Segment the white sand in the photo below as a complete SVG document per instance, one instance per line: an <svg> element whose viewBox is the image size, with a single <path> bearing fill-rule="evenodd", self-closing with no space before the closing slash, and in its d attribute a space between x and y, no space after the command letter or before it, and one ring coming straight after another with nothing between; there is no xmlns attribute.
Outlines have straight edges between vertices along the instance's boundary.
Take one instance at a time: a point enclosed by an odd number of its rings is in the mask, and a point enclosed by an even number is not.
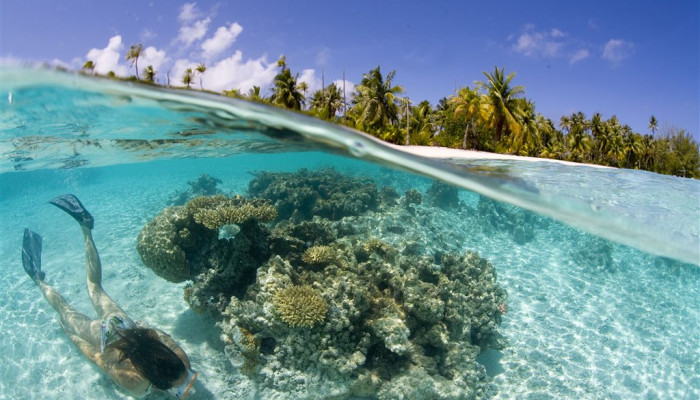
<svg viewBox="0 0 700 400"><path fill-rule="evenodd" d="M586 166L600 168L612 168L607 166L592 164L586 164L553 159L510 155L472 150L466 150L434 146L404 146L388 144L391 147L397 150L428 158L447 159L466 159L475 160L479 159L506 160L514 160L534 162L552 162L575 166Z"/></svg>

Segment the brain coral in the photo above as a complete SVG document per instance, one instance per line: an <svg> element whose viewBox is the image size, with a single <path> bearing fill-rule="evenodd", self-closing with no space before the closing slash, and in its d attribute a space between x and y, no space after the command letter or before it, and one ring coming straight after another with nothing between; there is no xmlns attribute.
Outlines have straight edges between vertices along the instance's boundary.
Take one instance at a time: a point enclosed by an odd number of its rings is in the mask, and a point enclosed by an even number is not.
<svg viewBox="0 0 700 400"><path fill-rule="evenodd" d="M311 327L325 318L328 308L326 301L321 297L320 293L308 285L291 285L277 292L273 298L273 304L275 308L279 313L282 320L291 326Z"/></svg>

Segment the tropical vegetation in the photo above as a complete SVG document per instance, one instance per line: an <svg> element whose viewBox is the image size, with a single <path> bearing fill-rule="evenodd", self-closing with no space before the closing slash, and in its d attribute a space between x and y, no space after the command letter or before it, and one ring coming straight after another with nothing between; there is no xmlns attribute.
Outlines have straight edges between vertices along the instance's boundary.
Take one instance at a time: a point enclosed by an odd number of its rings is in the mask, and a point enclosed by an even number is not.
<svg viewBox="0 0 700 400"><path fill-rule="evenodd" d="M457 89L453 95L440 99L435 108L426 100L415 103L405 96L403 86L394 84L395 70L383 75L380 65L368 71L347 99L343 90L334 83L327 84L307 97L308 83L299 81L299 73L292 74L283 55L276 64L279 70L273 81L269 96L265 96L261 87L255 86L244 94L237 88L223 90L222 95L251 100L305 113L354 128L394 144L431 145L598 164L621 168L639 169L684 177L700 178L700 154L698 142L685 130L669 126L660 127L657 118L651 115L646 133L635 132L614 115L606 117L597 112L589 117L578 111L554 121L536 112L534 101L526 97L524 87L513 84L516 74L497 67L492 72L484 72L484 80L475 82L473 87L467 86ZM180 81L189 89L197 73L202 91L206 66L202 63L186 70ZM133 64L137 82L139 78L138 60L142 51L142 44L130 46L126 58ZM154 83L156 71L149 65L144 70L144 81ZM86 60L82 71L92 74L95 68L94 61Z"/></svg>

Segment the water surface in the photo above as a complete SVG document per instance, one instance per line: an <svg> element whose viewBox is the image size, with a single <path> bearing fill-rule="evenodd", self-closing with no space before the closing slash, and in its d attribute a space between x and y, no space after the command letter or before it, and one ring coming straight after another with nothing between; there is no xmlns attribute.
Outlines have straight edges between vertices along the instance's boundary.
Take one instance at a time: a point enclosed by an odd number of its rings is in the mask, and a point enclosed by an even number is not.
<svg viewBox="0 0 700 400"><path fill-rule="evenodd" d="M104 265L104 287L129 314L169 332L186 349L200 375L195 398L278 398L319 397L311 386L342 391L342 377L308 384L306 389L289 390L284 382L265 382L240 370L215 315L195 313L182 295L187 282L170 283L145 266L137 250L139 232L179 197L186 200L202 174L218 179L217 189L223 194L249 196L250 184L261 172L297 174L300 170L361 180L368 179L378 192L393 189L398 196L395 205L380 203L377 208L326 223L335 230L355 225L361 236L346 235L331 244L335 249L352 248L351 240L379 239L398 250L403 258L432 259L439 268L442 254L475 251L493 266L500 286L507 292L507 312L499 314L501 345L485 346L476 360L486 374L479 382L479 398L697 398L700 394L700 315L698 311L700 248L700 185L695 181L636 171L505 160L451 160L441 163L403 154L362 135L292 113L189 91L170 91L48 71L4 69L0 85L3 100L0 133L0 200L2 208L0 255L4 259L2 281L7 294L0 303L3 363L0 398L125 398L129 397L81 356L59 327L57 317L21 269L21 231L26 225L44 236L43 266L49 281L79 310L94 316L84 285L84 263L79 227L46 201L65 192L75 193L96 217L95 239ZM430 199L436 178L459 186L458 204L446 206ZM404 205L412 189L422 195L422 203ZM399 388L376 395L394 399ZM411 325L412 338L421 331L421 324Z"/></svg>

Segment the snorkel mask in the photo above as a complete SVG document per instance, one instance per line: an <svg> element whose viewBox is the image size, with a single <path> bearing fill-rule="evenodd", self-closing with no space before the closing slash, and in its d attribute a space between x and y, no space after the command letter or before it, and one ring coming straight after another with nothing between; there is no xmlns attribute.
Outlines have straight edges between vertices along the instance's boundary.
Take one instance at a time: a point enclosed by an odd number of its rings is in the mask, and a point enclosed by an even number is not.
<svg viewBox="0 0 700 400"><path fill-rule="evenodd" d="M193 387L195 380L197 376L197 372L190 369L186 380L180 386L171 388L166 391L178 399L184 399L190 394L196 393Z"/></svg>

